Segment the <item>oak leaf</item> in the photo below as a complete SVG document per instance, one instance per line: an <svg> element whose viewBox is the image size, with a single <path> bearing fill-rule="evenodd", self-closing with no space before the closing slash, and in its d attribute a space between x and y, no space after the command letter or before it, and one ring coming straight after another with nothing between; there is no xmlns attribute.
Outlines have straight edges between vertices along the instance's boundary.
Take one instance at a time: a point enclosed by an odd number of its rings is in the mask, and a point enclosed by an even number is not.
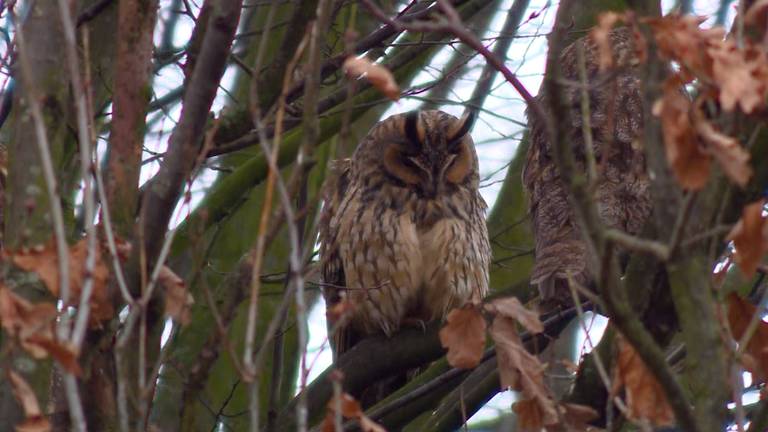
<svg viewBox="0 0 768 432"><path fill-rule="evenodd" d="M448 363L455 368L470 369L476 367L482 358L485 341L486 322L478 308L472 305L468 305L462 308L453 309L447 316L445 326L439 331L439 336L442 346L448 350L447 357Z"/></svg>
<svg viewBox="0 0 768 432"><path fill-rule="evenodd" d="M173 319L183 326L187 325L191 319L191 307L194 302L192 295L188 291L185 282L167 266L163 266L160 271L158 277L158 281L165 290L165 315Z"/></svg>
<svg viewBox="0 0 768 432"><path fill-rule="evenodd" d="M748 342L746 347L745 354L741 360L744 367L752 373L755 382L765 382L768 377L768 323L760 319L758 325ZM750 323L755 313L758 313L756 307L741 298L735 292L728 295L728 322L732 333L737 343L741 340Z"/></svg>
<svg viewBox="0 0 768 432"><path fill-rule="evenodd" d="M529 309L522 305L516 297L507 297L494 300L486 305L486 310L501 316L514 319L532 333L537 334L544 331L544 327L539 318L538 313Z"/></svg>
<svg viewBox="0 0 768 432"><path fill-rule="evenodd" d="M706 183L710 174L711 155L707 153L701 148L699 140L689 117L691 102L680 91L681 77L672 75L664 84L664 89L662 98L654 104L653 113L661 121L667 158L674 176L682 187L691 190L700 190Z"/></svg>
<svg viewBox="0 0 768 432"><path fill-rule="evenodd" d="M13 292L5 286L0 285L0 323L5 331L9 336L18 340L22 348L35 358L44 358L50 355L55 359L68 371L76 375L81 375L81 370L77 360L77 353L69 347L57 341L54 335L54 326L57 315L57 311L54 305L50 303L41 303L33 304Z"/></svg>
<svg viewBox="0 0 768 432"><path fill-rule="evenodd" d="M738 47L733 39L719 40L712 43L707 52L712 59L712 78L719 91L719 100L722 107L727 111L731 111L738 105L744 113L748 114L764 104L768 90L768 60L765 53L747 42L743 48Z"/></svg>
<svg viewBox="0 0 768 432"><path fill-rule="evenodd" d="M343 68L348 76L352 78L356 78L363 76L376 88L390 100L397 101L400 95L400 90L392 73L384 66L374 63L370 60L364 57L360 57L350 56L344 61Z"/></svg>
<svg viewBox="0 0 768 432"><path fill-rule="evenodd" d="M51 293L58 297L60 293L59 278L59 260L55 242L51 241L43 247L29 251L21 251L10 254L10 258L15 265L26 271L35 272ZM109 271L102 258L101 247L97 244L94 250L95 261L91 277L93 288L89 302L90 309L89 322L92 327L97 327L100 322L111 319L114 315L114 309L108 297L107 286ZM84 238L70 247L68 255L69 261L69 286L70 292L69 305L74 307L78 304L86 277L87 239Z"/></svg>
<svg viewBox="0 0 768 432"><path fill-rule="evenodd" d="M628 410L631 417L637 419L646 419L656 426L672 425L674 421L674 415L661 386L654 376L649 370L636 351L622 336L618 338L618 349L612 394L623 387L625 391Z"/></svg>
<svg viewBox="0 0 768 432"><path fill-rule="evenodd" d="M546 397L547 393L543 378L544 366L537 357L528 352L522 344L512 319L501 316L496 316L493 321L490 332L491 337L494 340L502 389L510 388L518 391L523 390L529 394Z"/></svg>
<svg viewBox="0 0 768 432"><path fill-rule="evenodd" d="M682 16L671 14L660 18L654 18L646 20L652 29L657 46L662 57L678 62L687 81L695 77L711 78L712 74L712 58L708 55L707 50L711 45L722 40L725 33L724 29L719 27L708 29L702 29L698 27L707 18L689 15Z"/></svg>
<svg viewBox="0 0 768 432"><path fill-rule="evenodd" d="M695 109L693 114L694 126L697 133L703 140L706 144L705 150L714 157L722 168L727 177L742 187L746 186L752 174L752 170L749 163L750 155L739 143L735 138L726 135L716 130L714 126L706 119L700 109Z"/></svg>
<svg viewBox="0 0 768 432"><path fill-rule="evenodd" d="M614 66L613 51L609 36L612 29L617 23L624 20L624 14L610 11L600 14L597 20L597 24L590 32L590 36L596 45L598 53L598 63L600 71L604 71Z"/></svg>
<svg viewBox="0 0 768 432"><path fill-rule="evenodd" d="M768 250L768 227L766 224L766 218L763 214L763 209L765 205L765 200L759 200L745 206L742 211L742 216L727 236L727 239L733 241L735 248L734 259L741 271L747 278L751 278L755 273L760 262Z"/></svg>
<svg viewBox="0 0 768 432"><path fill-rule="evenodd" d="M321 427L322 432L336 432L335 424L335 417L338 409L343 419L355 419L358 421L360 428L363 432L387 432L384 428L366 416L359 402L350 395L346 393L342 393L340 399L334 398L328 402L327 409L327 413Z"/></svg>
<svg viewBox="0 0 768 432"><path fill-rule="evenodd" d="M556 415L553 417L551 414L544 411L536 399L524 399L516 402L512 405L512 410L517 414L517 425L520 430L526 432L537 432L542 430L546 426L556 425L558 422Z"/></svg>
<svg viewBox="0 0 768 432"><path fill-rule="evenodd" d="M15 426L16 432L47 432L51 430L50 422L44 417L35 393L23 377L12 370L8 370L8 376L15 397L23 409L25 418L21 423Z"/></svg>
<svg viewBox="0 0 768 432"><path fill-rule="evenodd" d="M495 343L500 381L503 390L509 388L522 392L523 397L527 399L521 405L514 407L519 417L523 416L520 424L529 424L532 428L556 424L558 420L557 409L544 382L544 371L547 367L541 363L538 358L527 351L521 342L513 319L502 315L497 315L493 321L490 333Z"/></svg>
<svg viewBox="0 0 768 432"><path fill-rule="evenodd" d="M589 430L589 422L593 421L599 418L598 412L592 408L584 405L569 403L562 403L557 407L561 414L562 422L568 426L567 430L577 432L585 431Z"/></svg>
<svg viewBox="0 0 768 432"><path fill-rule="evenodd" d="M744 22L757 28L765 30L768 19L768 0L758 0L753 2L747 11L744 17Z"/></svg>

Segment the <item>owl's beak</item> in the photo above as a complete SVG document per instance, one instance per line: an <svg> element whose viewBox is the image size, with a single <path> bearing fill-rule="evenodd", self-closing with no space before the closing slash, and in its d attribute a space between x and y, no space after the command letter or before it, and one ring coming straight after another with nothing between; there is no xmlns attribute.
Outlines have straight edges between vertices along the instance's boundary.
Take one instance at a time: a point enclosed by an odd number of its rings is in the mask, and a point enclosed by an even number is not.
<svg viewBox="0 0 768 432"><path fill-rule="evenodd" d="M439 177L434 176L424 177L421 186L422 191L425 197L430 199L434 199L441 190Z"/></svg>

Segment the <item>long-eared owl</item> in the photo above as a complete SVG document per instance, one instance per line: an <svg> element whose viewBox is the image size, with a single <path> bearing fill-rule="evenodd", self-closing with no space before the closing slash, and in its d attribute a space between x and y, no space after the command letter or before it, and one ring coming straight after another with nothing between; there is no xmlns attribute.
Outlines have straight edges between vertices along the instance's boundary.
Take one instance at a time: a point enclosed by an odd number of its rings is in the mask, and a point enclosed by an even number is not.
<svg viewBox="0 0 768 432"><path fill-rule="evenodd" d="M632 234L639 234L651 212L652 207L643 151L638 137L643 122L643 109L634 39L631 29L622 28L611 31L609 38L615 67L603 72L599 72L598 49L590 37L583 37L564 49L560 64L565 79L574 84L564 86L564 98L570 107L570 121L568 134L579 168L586 172L586 157L581 104L582 90L579 84L579 68L577 46L583 47L588 85L589 119L598 174L593 192L600 216L605 225ZM530 144L523 172L523 184L528 193L529 210L535 241L535 262L530 281L532 285L537 285L543 301L549 305L570 303L571 297L567 282L569 273L580 284L589 285L595 276L588 265L587 251L565 189L555 163L545 127L541 120L529 113ZM546 107L547 95L542 92L536 98Z"/></svg>
<svg viewBox="0 0 768 432"><path fill-rule="evenodd" d="M484 214L486 205L479 193L478 159L469 130L472 123L471 114L460 119L441 111L431 110L394 115L376 124L358 145L351 158L338 161L324 191L324 203L320 224L320 259L325 298L329 309L343 301L351 307L336 325L332 340L337 357L367 335L382 332L389 335L398 330L405 320L426 321L444 318L449 311L470 301L479 301L487 294L490 249Z"/></svg>

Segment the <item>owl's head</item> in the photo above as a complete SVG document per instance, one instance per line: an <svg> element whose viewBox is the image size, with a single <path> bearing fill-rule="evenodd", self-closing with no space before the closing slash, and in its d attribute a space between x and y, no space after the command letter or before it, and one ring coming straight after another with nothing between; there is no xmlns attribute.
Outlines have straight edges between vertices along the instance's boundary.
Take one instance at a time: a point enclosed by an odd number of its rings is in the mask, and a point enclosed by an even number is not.
<svg viewBox="0 0 768 432"><path fill-rule="evenodd" d="M414 111L389 117L374 128L358 150L376 158L370 162L379 167L390 180L407 187L415 189L423 197L432 198L455 189L457 186L468 185L476 187L478 166L474 145L469 132L474 122L474 115L468 114L460 119L439 110Z"/></svg>

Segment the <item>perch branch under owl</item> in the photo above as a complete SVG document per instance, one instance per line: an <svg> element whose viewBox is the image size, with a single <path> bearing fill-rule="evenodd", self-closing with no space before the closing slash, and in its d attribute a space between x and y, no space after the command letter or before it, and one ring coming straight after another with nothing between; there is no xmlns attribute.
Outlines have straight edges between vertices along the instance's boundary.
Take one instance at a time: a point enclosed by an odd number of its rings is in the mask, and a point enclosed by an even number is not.
<svg viewBox="0 0 768 432"><path fill-rule="evenodd" d="M344 390L350 392L354 392L381 378L440 358L445 352L439 341L438 334L440 327L439 323L430 323L425 330L414 328L408 328L389 338L383 335L365 339L341 357L335 367L331 366L319 375L305 390L310 423L314 423L325 411L327 401L331 398L333 390L332 383L328 377L335 370L341 371L344 377ZM543 349L577 314L575 307L554 313L543 321L545 332L535 335L522 331L520 336L525 348L532 352ZM400 410L426 392L421 387L430 388L443 379L457 373L450 369L439 376L395 400L374 408L370 413L376 420L385 417L394 410ZM298 400L298 396L280 412L276 423L284 426L290 431L295 425L294 411ZM497 367L487 367L479 378L497 380L498 372ZM484 354L481 366L495 361L495 350L491 349ZM456 421L460 417L450 416L437 416L436 421L459 425ZM458 393L447 396L444 402L452 405L460 400ZM493 395L484 393L475 396L485 398ZM581 305L586 309L592 307L588 302ZM498 385L495 385L492 392L498 391Z"/></svg>

